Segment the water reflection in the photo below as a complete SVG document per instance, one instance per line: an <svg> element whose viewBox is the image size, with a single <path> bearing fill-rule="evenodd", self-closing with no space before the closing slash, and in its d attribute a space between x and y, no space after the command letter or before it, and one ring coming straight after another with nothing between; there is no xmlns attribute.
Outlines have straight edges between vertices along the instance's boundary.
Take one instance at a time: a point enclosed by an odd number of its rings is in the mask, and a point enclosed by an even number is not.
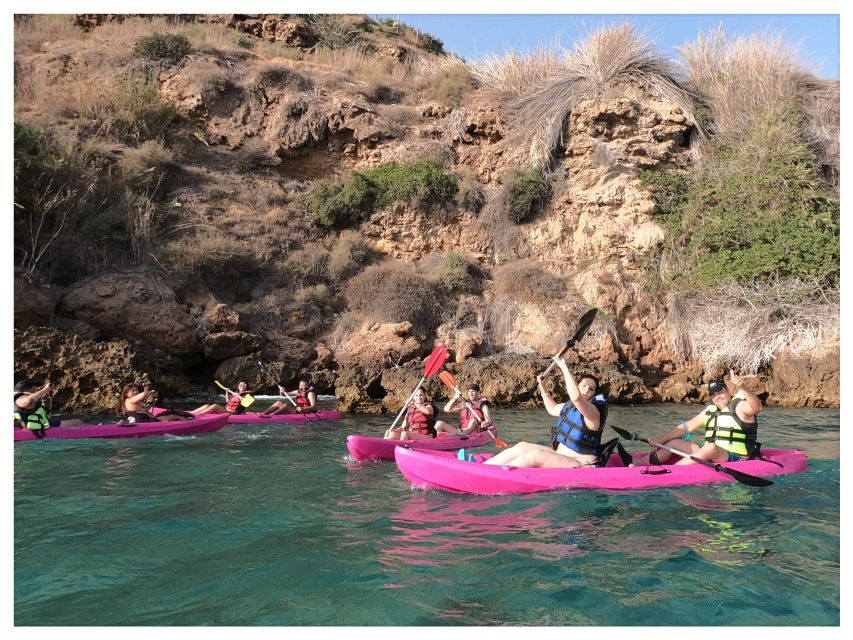
<svg viewBox="0 0 853 640"><path fill-rule="evenodd" d="M567 544L562 541L566 532L582 536L584 530L591 531L595 526L588 522L581 522L557 528L548 517L557 500L532 503L512 496L466 499L448 499L444 496L419 492L403 502L391 519L390 529L393 533L384 539L380 551L380 563L391 569L402 564L414 566L424 565L433 567L463 563L496 556L506 552L528 552L553 559L577 556L584 553L576 543Z"/></svg>

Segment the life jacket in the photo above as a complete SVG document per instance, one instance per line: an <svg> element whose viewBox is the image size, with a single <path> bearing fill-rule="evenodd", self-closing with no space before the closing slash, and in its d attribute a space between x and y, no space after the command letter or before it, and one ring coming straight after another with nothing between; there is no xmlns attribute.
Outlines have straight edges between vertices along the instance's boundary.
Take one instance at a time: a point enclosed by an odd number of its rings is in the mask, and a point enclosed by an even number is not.
<svg viewBox="0 0 853 640"><path fill-rule="evenodd" d="M435 424L437 420L435 404L427 403L433 410L432 414L428 415L416 409L414 405L409 405L406 415L406 423L408 431L417 432L423 435L431 435L434 439L437 435Z"/></svg>
<svg viewBox="0 0 853 640"><path fill-rule="evenodd" d="M721 448L734 454L746 457L751 457L758 451L757 434L758 426L756 417L754 423L746 423L738 417L735 410L738 403L746 400L741 390L732 399L727 407L721 411L715 404L708 405L705 410L705 442L713 442Z"/></svg>
<svg viewBox="0 0 853 640"><path fill-rule="evenodd" d="M607 399L602 395L598 395L592 398L591 402L599 410L601 427L597 430L590 429L586 426L583 416L577 408L570 402L565 403L555 425L552 429L552 447L555 451L561 443L580 454L600 456L602 452L601 443L601 437L607 416Z"/></svg>
<svg viewBox="0 0 853 640"><path fill-rule="evenodd" d="M477 423L482 423L484 416L483 407L490 405L489 401L485 398L481 397L473 402L468 401L460 413L460 427L463 429L467 428L472 417L476 416L479 419ZM468 409L469 405L472 409Z"/></svg>
<svg viewBox="0 0 853 640"><path fill-rule="evenodd" d="M226 411L233 414L238 414L244 412L241 410L245 408L241 404L242 396L238 394L231 396L225 406Z"/></svg>
<svg viewBox="0 0 853 640"><path fill-rule="evenodd" d="M311 404L308 398L308 394L312 392L316 393L315 387L310 387L304 392L298 389L296 392L296 398L297 407L301 408L304 407L310 407Z"/></svg>
<svg viewBox="0 0 853 640"><path fill-rule="evenodd" d="M35 431L46 429L50 427L49 415L43 401L39 401L35 408L29 409L20 408L14 401L21 397L29 394L20 391L14 393L13 399L14 415L14 419L19 427Z"/></svg>

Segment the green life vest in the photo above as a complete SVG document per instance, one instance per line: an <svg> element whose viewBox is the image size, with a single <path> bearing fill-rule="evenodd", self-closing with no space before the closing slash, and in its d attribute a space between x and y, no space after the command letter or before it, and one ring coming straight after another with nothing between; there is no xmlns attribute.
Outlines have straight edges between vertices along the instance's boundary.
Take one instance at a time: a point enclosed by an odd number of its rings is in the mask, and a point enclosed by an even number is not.
<svg viewBox="0 0 853 640"><path fill-rule="evenodd" d="M13 402L14 410L14 420L22 427L33 431L46 429L50 427L49 416L44 403L40 401L34 409L23 409ZM14 399L15 400L22 396L30 395L22 392L15 392Z"/></svg>
<svg viewBox="0 0 853 640"><path fill-rule="evenodd" d="M725 409L721 410L715 405L709 405L705 411L705 442L713 442L721 448L734 454L746 457L752 456L757 449L757 432L758 428L757 417L753 423L746 423L737 416L735 409L737 404L745 400L742 392L738 392Z"/></svg>

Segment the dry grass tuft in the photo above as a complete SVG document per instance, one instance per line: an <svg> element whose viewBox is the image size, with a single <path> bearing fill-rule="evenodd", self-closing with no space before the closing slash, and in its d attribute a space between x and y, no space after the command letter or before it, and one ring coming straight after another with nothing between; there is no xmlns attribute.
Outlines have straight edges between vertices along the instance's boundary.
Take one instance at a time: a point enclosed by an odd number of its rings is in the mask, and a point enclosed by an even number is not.
<svg viewBox="0 0 853 640"><path fill-rule="evenodd" d="M837 344L840 337L840 299L837 291L827 291L818 282L805 279L779 279L771 282L745 284L731 283L714 293L714 304L708 304L708 297L672 299L668 305L668 322L674 328L673 345L680 357L701 359L706 369L734 367L748 374L754 374L771 362L780 350L785 349L798 356L819 355L825 345ZM722 315L719 309L727 309Z"/></svg>
<svg viewBox="0 0 853 640"><path fill-rule="evenodd" d="M560 48L556 39L553 43L538 46L534 51L524 54L511 49L503 56L491 55L469 64L468 69L479 85L497 91L521 95L538 84L546 81L558 72Z"/></svg>

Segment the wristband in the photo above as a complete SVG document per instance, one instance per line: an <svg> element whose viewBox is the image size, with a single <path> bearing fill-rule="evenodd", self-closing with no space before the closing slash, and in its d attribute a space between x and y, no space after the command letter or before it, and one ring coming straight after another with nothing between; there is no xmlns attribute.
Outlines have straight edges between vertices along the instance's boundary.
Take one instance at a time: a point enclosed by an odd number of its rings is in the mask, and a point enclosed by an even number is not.
<svg viewBox="0 0 853 640"><path fill-rule="evenodd" d="M683 429L685 433L682 437L682 439L686 441L690 441L692 438L692 433L688 432L686 429L686 424L684 420L679 421L679 426Z"/></svg>

